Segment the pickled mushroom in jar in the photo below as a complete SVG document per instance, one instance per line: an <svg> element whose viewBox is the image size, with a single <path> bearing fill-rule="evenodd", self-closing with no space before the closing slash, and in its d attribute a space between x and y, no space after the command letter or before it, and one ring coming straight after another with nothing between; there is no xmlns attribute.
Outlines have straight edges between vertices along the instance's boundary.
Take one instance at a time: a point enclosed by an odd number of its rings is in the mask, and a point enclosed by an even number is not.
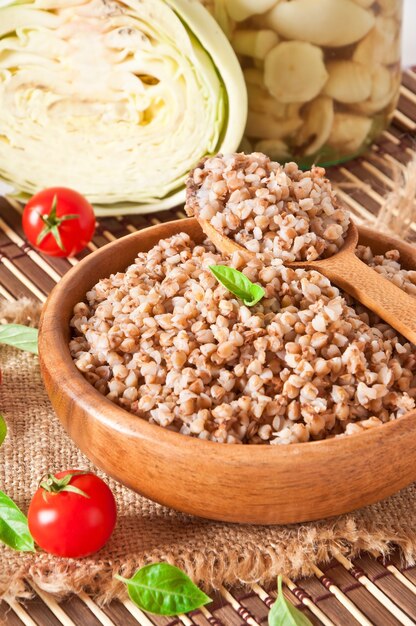
<svg viewBox="0 0 416 626"><path fill-rule="evenodd" d="M372 77L371 70L363 64L347 60L329 61L326 67L329 74L329 77L324 89L323 93L342 103L352 103L361 102L367 100L370 96L372 88Z"/></svg>
<svg viewBox="0 0 416 626"><path fill-rule="evenodd" d="M227 14L231 42L240 59L247 86L249 110L246 131L250 146L279 160L294 159L304 167L309 167L314 163L327 165L346 160L366 148L388 124L397 101L400 83L400 44L402 0L276 0L272 2L251 0L211 0Z"/></svg>
<svg viewBox="0 0 416 626"><path fill-rule="evenodd" d="M358 41L368 33L374 24L375 18L372 13L362 8L350 0L299 0L282 0L269 12L267 21L270 27L276 30L279 35L290 40L301 40L321 46L338 47L346 46Z"/></svg>
<svg viewBox="0 0 416 626"><path fill-rule="evenodd" d="M321 49L306 42L295 41L281 42L268 53L265 59L264 76L265 85L271 94L280 102L308 102L318 95L326 83L328 75L323 59L323 53Z"/></svg>
<svg viewBox="0 0 416 626"><path fill-rule="evenodd" d="M325 143L329 138L333 124L334 114L333 100L328 97L322 96L307 105L305 112L304 123L295 140L295 145L300 148L303 154L307 155L312 155L318 151Z"/></svg>
<svg viewBox="0 0 416 626"><path fill-rule="evenodd" d="M356 153L363 144L371 128L372 122L370 118L346 113L335 113L334 119L330 135L328 141L328 145L334 147L342 146L351 153Z"/></svg>

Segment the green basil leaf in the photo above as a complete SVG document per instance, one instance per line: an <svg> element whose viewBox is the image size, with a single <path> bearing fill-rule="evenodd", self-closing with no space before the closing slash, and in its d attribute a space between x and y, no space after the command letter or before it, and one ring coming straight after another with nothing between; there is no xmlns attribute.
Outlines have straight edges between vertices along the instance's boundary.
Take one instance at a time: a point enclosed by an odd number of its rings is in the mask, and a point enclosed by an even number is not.
<svg viewBox="0 0 416 626"><path fill-rule="evenodd" d="M7 495L0 491L0 540L14 550L23 551L35 551L34 545L34 541L29 530L26 516L20 510L17 506Z"/></svg>
<svg viewBox="0 0 416 626"><path fill-rule="evenodd" d="M38 354L38 331L37 329L18 324L5 324L0 326L0 342L16 348L36 354Z"/></svg>
<svg viewBox="0 0 416 626"><path fill-rule="evenodd" d="M4 418L3 415L0 414L0 446L1 446L7 434L7 426Z"/></svg>
<svg viewBox="0 0 416 626"><path fill-rule="evenodd" d="M284 597L282 589L282 577L278 576L278 597L276 601L272 606L268 618L268 622L269 626L312 626L312 624L308 618L300 611L296 608Z"/></svg>
<svg viewBox="0 0 416 626"><path fill-rule="evenodd" d="M137 571L131 579L126 579L118 575L114 576L126 584L130 599L141 609L159 615L173 616L194 610L210 602L210 598L198 588L184 572L178 568L166 563L154 563L143 567Z"/></svg>
<svg viewBox="0 0 416 626"><path fill-rule="evenodd" d="M259 285L253 283L241 272L231 267L222 265L216 265L212 266L209 266L209 268L217 280L232 293L242 300L246 306L253 306L259 302L265 295L264 289Z"/></svg>

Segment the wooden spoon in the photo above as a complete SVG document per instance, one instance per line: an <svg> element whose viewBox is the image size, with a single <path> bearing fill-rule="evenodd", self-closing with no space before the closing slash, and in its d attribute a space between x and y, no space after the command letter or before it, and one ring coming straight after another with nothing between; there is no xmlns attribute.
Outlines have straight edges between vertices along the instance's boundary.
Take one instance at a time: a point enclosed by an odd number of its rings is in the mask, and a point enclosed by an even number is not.
<svg viewBox="0 0 416 626"><path fill-rule="evenodd" d="M358 231L353 221L351 220L343 246L337 253L328 258L313 261L285 262L286 266L293 268L315 269L325 276L333 283L348 293L365 306L373 311L411 342L416 344L416 299L405 292L364 263L356 256L355 251L358 241ZM200 219L199 222L204 232L219 251L225 255L230 255L237 251L247 259L253 258L255 254L217 231L209 221Z"/></svg>

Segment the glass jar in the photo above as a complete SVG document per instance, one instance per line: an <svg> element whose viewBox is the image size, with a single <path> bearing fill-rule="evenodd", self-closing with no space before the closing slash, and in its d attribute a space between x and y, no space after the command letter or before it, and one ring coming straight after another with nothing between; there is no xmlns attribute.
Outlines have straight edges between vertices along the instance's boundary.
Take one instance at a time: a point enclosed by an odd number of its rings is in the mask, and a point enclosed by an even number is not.
<svg viewBox="0 0 416 626"><path fill-rule="evenodd" d="M351 159L366 150L388 125L398 101L401 70L400 63L401 41L402 0L208 0L212 11L233 45L243 68L248 90L249 111L243 150L263 152L280 161L295 160L304 168L313 164L330 165Z"/></svg>

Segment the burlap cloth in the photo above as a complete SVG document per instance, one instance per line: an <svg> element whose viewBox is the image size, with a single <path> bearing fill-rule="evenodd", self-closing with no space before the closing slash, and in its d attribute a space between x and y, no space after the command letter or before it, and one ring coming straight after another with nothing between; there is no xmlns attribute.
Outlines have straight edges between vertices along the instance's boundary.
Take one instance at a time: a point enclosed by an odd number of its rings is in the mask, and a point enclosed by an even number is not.
<svg viewBox="0 0 416 626"><path fill-rule="evenodd" d="M192 578L206 587L237 583L266 582L282 572L294 577L311 573L311 562L324 562L337 550L352 557L363 549L375 554L385 554L395 545L399 546L406 562L413 563L416 555L416 484L389 499L351 514L316 523L287 526L262 527L209 522L175 512L152 502L107 479L118 502L118 525L108 545L93 557L77 560L60 559L40 552L35 554L16 553L3 545L0 549L0 593L17 598L25 593L23 579L28 579L49 592L61 594L85 589L103 602L125 593L122 585L112 578L117 571L128 577L139 567L148 562L164 560L183 568ZM42 384L37 357L1 345L0 350L0 365L3 375L3 383L0 389L0 410L6 417L9 433L0 451L0 486L25 512L39 479L45 471L92 466L69 439L52 410ZM0 303L0 319L35 325L40 307L26 300L16 304Z"/></svg>

